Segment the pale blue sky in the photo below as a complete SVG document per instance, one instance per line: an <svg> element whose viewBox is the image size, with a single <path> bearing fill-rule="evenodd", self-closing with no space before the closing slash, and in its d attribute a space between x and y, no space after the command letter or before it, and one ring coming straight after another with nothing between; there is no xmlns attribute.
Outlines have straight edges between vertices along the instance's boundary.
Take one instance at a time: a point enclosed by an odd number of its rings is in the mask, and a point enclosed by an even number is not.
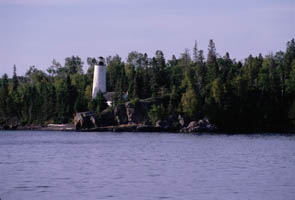
<svg viewBox="0 0 295 200"><path fill-rule="evenodd" d="M215 42L217 51L220 55L224 55L228 50L232 58L243 59L250 54L257 55L260 51L263 55L285 49L286 42L295 37L295 0L289 0L180 0L64 0L0 0L0 76L5 73L12 74L14 64L16 64L18 74L22 75L33 65L40 69L45 70L50 66L53 58L63 64L66 56L79 55L85 63L88 56L96 57L119 54L125 60L129 52L135 50L153 56L157 49L164 51L166 59L170 59L173 53L178 57L187 48L192 49L195 40L197 40L200 48L207 52L208 41L212 38ZM89 67L85 64L84 71Z"/></svg>

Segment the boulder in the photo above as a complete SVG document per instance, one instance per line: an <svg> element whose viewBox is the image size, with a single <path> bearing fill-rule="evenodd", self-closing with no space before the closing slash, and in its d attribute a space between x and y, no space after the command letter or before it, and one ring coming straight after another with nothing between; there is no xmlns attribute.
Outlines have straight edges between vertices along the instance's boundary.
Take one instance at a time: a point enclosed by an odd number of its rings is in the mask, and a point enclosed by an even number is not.
<svg viewBox="0 0 295 200"><path fill-rule="evenodd" d="M156 124L155 127L163 129L167 129L170 128L170 123L169 125L168 121L164 120L158 120L157 122L156 120Z"/></svg>
<svg viewBox="0 0 295 200"><path fill-rule="evenodd" d="M93 128L96 126L96 119L95 121L96 114L93 112L79 112L81 113L76 113L74 116L74 124L76 128L76 130L84 129L88 129Z"/></svg>
<svg viewBox="0 0 295 200"><path fill-rule="evenodd" d="M217 130L216 126L212 125L209 121L206 117L198 121L191 121L188 125L188 126L181 129L180 132L190 133L197 132L213 132Z"/></svg>
<svg viewBox="0 0 295 200"><path fill-rule="evenodd" d="M216 126L210 123L207 117L204 117L203 120L199 120L198 123L198 124L200 131L207 132L213 132L217 130Z"/></svg>
<svg viewBox="0 0 295 200"><path fill-rule="evenodd" d="M199 130L198 122L194 121L193 121L189 123L188 126L181 129L181 132L190 133L194 132L198 132Z"/></svg>

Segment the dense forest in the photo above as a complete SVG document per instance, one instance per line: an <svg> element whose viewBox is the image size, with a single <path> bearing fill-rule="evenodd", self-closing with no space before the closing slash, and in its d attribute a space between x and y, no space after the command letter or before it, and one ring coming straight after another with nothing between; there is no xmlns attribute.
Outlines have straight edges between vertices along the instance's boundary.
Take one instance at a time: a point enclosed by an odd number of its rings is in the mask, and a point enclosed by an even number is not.
<svg viewBox="0 0 295 200"><path fill-rule="evenodd" d="M285 52L281 51L264 56L260 55L256 57L249 55L243 62L230 58L229 52L222 56L217 53L214 41L210 39L207 52L198 49L197 43L195 43L191 54L187 48L178 58L174 54L170 60L166 60L162 51L158 50L152 58L146 54L134 51L129 54L127 60L123 61L119 55L106 57L107 69L107 90L116 92L113 107L126 101L135 101L139 99L168 97L169 101L161 106L153 106L151 113L156 113L158 118L172 114L180 114L188 119L195 120L206 117L221 130L243 130L260 129L275 130L283 127L289 128L295 125L295 43L293 39L287 43ZM91 99L93 72L94 66L97 62L97 58L87 58L88 71L83 73L83 63L80 57L73 56L65 59L64 67L54 59L46 72L39 69L34 66L30 67L24 76L18 76L16 66L13 67L13 75L11 79L5 73L0 80L0 124L4 124L13 119L17 119L21 125L32 124L63 123L72 122L74 112L91 111L101 112L105 106L102 95L98 94L96 99ZM128 99L123 99L122 94L128 92Z"/></svg>

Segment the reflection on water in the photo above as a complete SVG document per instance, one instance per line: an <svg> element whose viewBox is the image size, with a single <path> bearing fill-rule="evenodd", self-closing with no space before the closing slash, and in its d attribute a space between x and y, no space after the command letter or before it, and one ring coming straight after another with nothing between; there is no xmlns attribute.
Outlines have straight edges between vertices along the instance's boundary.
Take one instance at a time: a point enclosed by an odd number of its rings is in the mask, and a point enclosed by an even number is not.
<svg viewBox="0 0 295 200"><path fill-rule="evenodd" d="M0 196L1 200L16 199L152 199L277 199L287 200L295 198L295 136L273 135L268 136L256 135L252 136L240 135L233 136L219 135L192 135L145 133L87 133L65 132L18 132L0 132Z"/></svg>

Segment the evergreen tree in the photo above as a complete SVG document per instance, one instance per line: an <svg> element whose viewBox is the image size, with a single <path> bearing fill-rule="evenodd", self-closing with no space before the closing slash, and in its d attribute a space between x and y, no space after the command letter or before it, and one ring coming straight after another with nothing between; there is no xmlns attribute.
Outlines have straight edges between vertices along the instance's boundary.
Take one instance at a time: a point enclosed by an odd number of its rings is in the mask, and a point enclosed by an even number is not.
<svg viewBox="0 0 295 200"><path fill-rule="evenodd" d="M5 74L2 76L2 80L0 86L0 117L5 121L9 120L8 119L8 104L9 104L8 100L9 92L8 87L9 85L8 80L8 76L9 75Z"/></svg>
<svg viewBox="0 0 295 200"><path fill-rule="evenodd" d="M96 96L96 98L92 100L92 110L99 114L100 113L108 107L106 100L104 97L102 92L100 91L99 91Z"/></svg>
<svg viewBox="0 0 295 200"><path fill-rule="evenodd" d="M217 55L214 41L211 39L209 40L208 51L207 62L208 64L212 64L212 63L216 62Z"/></svg>
<svg viewBox="0 0 295 200"><path fill-rule="evenodd" d="M17 90L19 83L18 78L16 72L16 65L14 65L13 70L13 79L12 77L13 85L12 90L14 91L18 91Z"/></svg>
<svg viewBox="0 0 295 200"><path fill-rule="evenodd" d="M199 54L198 49L197 42L196 40L194 45L193 52L193 60L196 64L199 60L199 57L198 52Z"/></svg>
<svg viewBox="0 0 295 200"><path fill-rule="evenodd" d="M60 123L67 123L72 118L74 111L74 107L77 96L77 93L76 88L71 85L71 81L69 76L67 76L66 80L62 79L58 80L56 88L56 99L57 97L56 106L56 110L57 116L56 121Z"/></svg>
<svg viewBox="0 0 295 200"><path fill-rule="evenodd" d="M153 106L150 113L153 119L160 119L167 114L181 113L191 120L197 120L205 116L218 127L227 130L247 130L256 128L269 129L284 127L292 127L295 123L295 43L293 39L287 43L286 50L264 56L260 54L256 57L249 55L244 62L238 62L227 53L222 57L218 56L213 40L209 40L207 61L205 61L203 51L198 49L196 41L194 45L192 59L187 48L177 59L173 54L171 60L166 61L163 52L159 50L155 53L154 57L150 58L145 54L134 51L129 54L125 64L118 55L107 57L107 90L116 92L115 105L123 103L122 94L128 91L128 100L138 101L139 98L143 99L153 97L164 102L162 106ZM21 120L22 124L40 124L53 122L62 123L72 122L74 112L78 112L90 110L100 113L107 107L103 95L99 94L96 99L92 99L92 92L93 66L97 62L95 58L87 58L88 69L87 73L83 74L83 61L77 56L67 57L64 67L54 60L46 73L31 65L25 76L17 76L15 65L13 71L13 75L10 80L6 74L0 80L0 123L3 124L13 118Z"/></svg>

